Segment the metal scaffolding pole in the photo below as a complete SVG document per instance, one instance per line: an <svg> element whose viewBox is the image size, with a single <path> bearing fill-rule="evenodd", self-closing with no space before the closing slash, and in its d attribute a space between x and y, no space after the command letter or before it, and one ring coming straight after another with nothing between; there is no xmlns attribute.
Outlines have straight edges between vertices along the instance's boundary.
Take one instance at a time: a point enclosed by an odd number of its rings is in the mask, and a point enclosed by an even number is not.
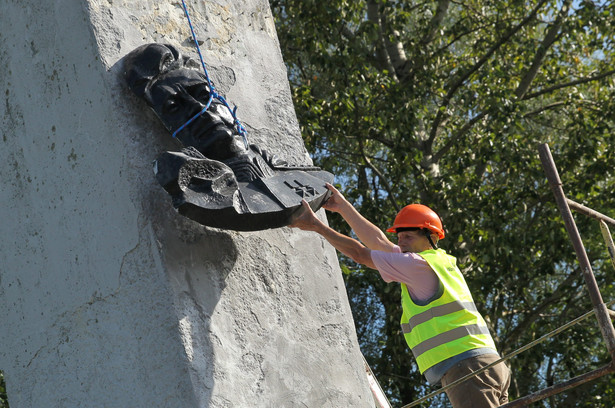
<svg viewBox="0 0 615 408"><path fill-rule="evenodd" d="M615 370L615 365L612 361L610 364L596 370L583 374L571 379L544 389L532 394L525 396L503 405L499 408L510 408L525 407L534 402L539 401L553 395L560 393L611 373Z"/></svg>
<svg viewBox="0 0 615 408"><path fill-rule="evenodd" d="M550 186L554 194L556 202L563 217L566 229L571 240L582 270L583 276L587 285L592 303L595 309L601 331L612 359L615 359L615 330L611 321L608 309L604 303L591 267L591 265L573 217L566 197L562 187L562 183L549 148L546 143L539 146L539 154Z"/></svg>
<svg viewBox="0 0 615 408"><path fill-rule="evenodd" d="M566 197L566 201L570 208L578 212L612 225L615 226L615 220L603 214L576 202Z"/></svg>

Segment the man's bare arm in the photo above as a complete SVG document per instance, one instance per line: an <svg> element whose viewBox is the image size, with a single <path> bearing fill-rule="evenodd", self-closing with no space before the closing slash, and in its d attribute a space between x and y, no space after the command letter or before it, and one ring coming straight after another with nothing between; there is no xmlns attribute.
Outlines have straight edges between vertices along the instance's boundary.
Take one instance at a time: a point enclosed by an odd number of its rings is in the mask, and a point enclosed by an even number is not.
<svg viewBox="0 0 615 408"><path fill-rule="evenodd" d="M355 262L359 263L371 268L376 269L371 257L371 250L356 240L340 233L334 230L325 224L319 219L315 215L307 203L303 200L304 213L289 226L303 230L316 232L322 236L333 246L339 251L350 258Z"/></svg>
<svg viewBox="0 0 615 408"><path fill-rule="evenodd" d="M393 250L394 245L379 228L364 217L357 211L351 203L347 201L343 195L333 186L327 183L327 187L332 193L332 195L323 207L327 210L339 213L353 230L361 242L363 242L369 249L390 252Z"/></svg>

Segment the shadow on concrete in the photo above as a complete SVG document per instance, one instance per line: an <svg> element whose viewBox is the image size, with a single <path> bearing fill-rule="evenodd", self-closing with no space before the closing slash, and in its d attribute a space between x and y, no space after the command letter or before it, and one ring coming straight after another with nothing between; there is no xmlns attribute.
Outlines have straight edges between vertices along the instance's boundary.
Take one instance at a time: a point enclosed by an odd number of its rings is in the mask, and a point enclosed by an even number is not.
<svg viewBox="0 0 615 408"><path fill-rule="evenodd" d="M186 357L194 392L199 406L208 406L211 400L214 383L214 342L216 337L211 328L211 318L226 286L226 278L234 267L237 257L237 249L229 233L203 227L177 214L173 214L174 210L168 205L163 207L164 214L155 234L160 243L162 258L172 291L178 320L178 326Z"/></svg>
<svg viewBox="0 0 615 408"><path fill-rule="evenodd" d="M118 81L116 89L122 94L115 96L119 103L124 104L126 120L134 123L130 128L140 129L136 134L129 134L134 146L127 159L136 166L136 182L140 184L140 205L143 210L141 224L151 224L161 264L167 276L177 318L177 330L184 348L183 354L198 407L210 406L214 381L214 347L215 335L211 329L211 317L226 286L226 279L238 259L238 251L230 232L204 227L189 219L182 216L173 208L169 195L156 181L151 165L154 159L164 150L177 150L179 146L150 111L146 104L134 97L123 83L121 59L110 70ZM177 350L169 352L176 354Z"/></svg>

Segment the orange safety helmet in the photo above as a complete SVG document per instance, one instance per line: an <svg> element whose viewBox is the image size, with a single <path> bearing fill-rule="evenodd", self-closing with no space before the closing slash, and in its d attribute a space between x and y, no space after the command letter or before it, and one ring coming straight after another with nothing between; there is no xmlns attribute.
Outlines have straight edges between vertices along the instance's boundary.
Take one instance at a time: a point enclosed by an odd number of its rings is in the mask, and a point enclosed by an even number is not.
<svg viewBox="0 0 615 408"><path fill-rule="evenodd" d="M392 233L396 233L398 228L422 228L430 230L433 233L438 234L439 239L443 239L445 235L443 228L442 222L438 214L428 207L421 204L410 204L401 209L394 220L394 225L385 231Z"/></svg>

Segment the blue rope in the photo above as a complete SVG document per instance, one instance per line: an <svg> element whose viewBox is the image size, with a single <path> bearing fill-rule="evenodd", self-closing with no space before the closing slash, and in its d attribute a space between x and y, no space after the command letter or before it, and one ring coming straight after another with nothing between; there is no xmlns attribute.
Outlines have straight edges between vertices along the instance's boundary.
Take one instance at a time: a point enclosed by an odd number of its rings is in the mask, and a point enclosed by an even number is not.
<svg viewBox="0 0 615 408"><path fill-rule="evenodd" d="M173 133L172 137L175 138L178 133L208 110L214 98L219 100L229 111L234 119L234 123L237 128L238 133L242 136L246 149L248 149L247 131L236 116L237 106L232 109L231 108L223 96L217 93L213 84L210 79L194 30L186 4L184 0L182 0L182 5L190 27L191 32L207 81L210 91L210 97L205 107L181 126Z"/></svg>

